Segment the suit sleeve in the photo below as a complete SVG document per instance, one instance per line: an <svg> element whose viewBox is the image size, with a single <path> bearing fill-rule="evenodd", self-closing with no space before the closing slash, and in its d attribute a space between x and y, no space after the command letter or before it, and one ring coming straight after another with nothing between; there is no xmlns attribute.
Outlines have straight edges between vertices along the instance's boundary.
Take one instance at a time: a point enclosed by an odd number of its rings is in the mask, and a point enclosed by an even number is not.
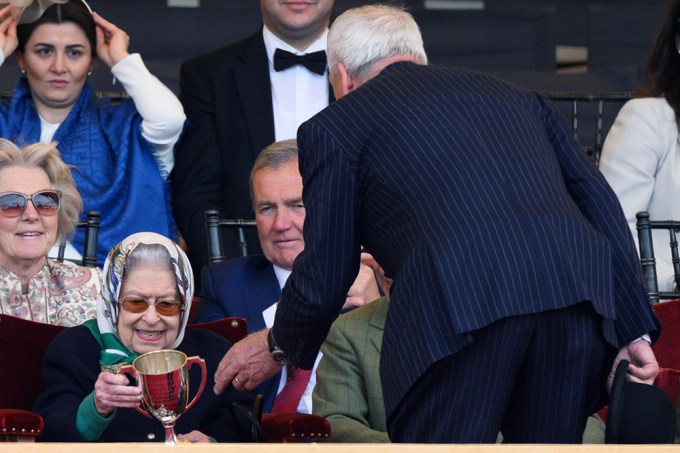
<svg viewBox="0 0 680 453"><path fill-rule="evenodd" d="M614 284L614 297L616 312L616 329L620 344L625 344L649 332L654 340L658 337L659 323L650 307L642 281L641 268L631 233L616 195L597 168L587 159L553 107L545 98L541 97L543 104L546 131L558 159L567 190L583 215L597 231L609 240L611 250Z"/></svg>
<svg viewBox="0 0 680 453"><path fill-rule="evenodd" d="M352 334L341 318L333 324L321 349L323 356L317 368L317 380L313 394L313 413L327 419L331 426L332 442L389 442L389 438L386 432L371 428L369 420L369 402L366 388L368 384L363 376L362 367L359 361L360 352L354 349L347 336ZM379 364L375 362L374 367L378 368ZM376 403L383 404L382 400Z"/></svg>
<svg viewBox="0 0 680 453"><path fill-rule="evenodd" d="M207 245L204 221L204 212L208 209L220 209L222 185L222 159L216 136L215 111L215 97L210 87L208 75L200 72L193 64L186 63L181 66L180 81L180 98L184 107L189 123L179 144L172 182L174 193L174 209L179 228L188 245L192 264L200 270L200 265L207 263Z"/></svg>
<svg viewBox="0 0 680 453"><path fill-rule="evenodd" d="M321 344L324 340L332 322L340 312L348 291L358 272L360 251L359 224L360 193L356 169L352 168L342 149L327 131L312 120L303 124L298 131L299 162L303 183L303 198L307 214L304 229L305 249L296 259L292 273L283 290L274 325L274 337L291 362L305 369L311 369Z"/></svg>

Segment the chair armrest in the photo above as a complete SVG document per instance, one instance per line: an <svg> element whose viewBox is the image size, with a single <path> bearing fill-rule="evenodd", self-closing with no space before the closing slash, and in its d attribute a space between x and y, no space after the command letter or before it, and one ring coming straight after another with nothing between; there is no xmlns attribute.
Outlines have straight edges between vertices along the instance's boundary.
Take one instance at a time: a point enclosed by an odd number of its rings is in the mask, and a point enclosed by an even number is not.
<svg viewBox="0 0 680 453"><path fill-rule="evenodd" d="M658 387L665 391L671 398L674 404L677 408L679 395L680 381L680 370L661 367L653 386Z"/></svg>
<svg viewBox="0 0 680 453"><path fill-rule="evenodd" d="M3 441L21 441L32 440L43 433L44 425L43 418L32 412L19 409L0 409L0 438Z"/></svg>
<svg viewBox="0 0 680 453"><path fill-rule="evenodd" d="M289 414L262 414L261 425L264 440L270 442L300 442L308 440L327 440L330 436L330 425L326 419L318 415L295 413Z"/></svg>

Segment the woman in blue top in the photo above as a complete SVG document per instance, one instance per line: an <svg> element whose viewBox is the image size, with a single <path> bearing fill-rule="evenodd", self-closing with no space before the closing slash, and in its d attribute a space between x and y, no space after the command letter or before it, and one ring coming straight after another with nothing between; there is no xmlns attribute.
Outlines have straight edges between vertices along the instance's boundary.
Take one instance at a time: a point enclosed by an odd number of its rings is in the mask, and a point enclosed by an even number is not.
<svg viewBox="0 0 680 453"><path fill-rule="evenodd" d="M27 1L12 0L8 6L0 10L0 63L14 51L22 73L9 103L0 106L0 136L22 143L57 141L64 161L73 166L73 176L84 203L84 210L98 210L102 219L99 235L99 263L103 263L107 251L129 234L139 231L152 231L173 238L177 235L170 209L167 177L174 164L174 147L182 131L185 117L181 104L171 91L147 70L138 54L128 54L129 38L125 32L91 11L83 0L37 0L27 7L13 5ZM87 81L96 55L111 68L112 75L122 83L130 98L117 105L99 103ZM76 250L82 250L85 235L81 232L72 240Z"/></svg>

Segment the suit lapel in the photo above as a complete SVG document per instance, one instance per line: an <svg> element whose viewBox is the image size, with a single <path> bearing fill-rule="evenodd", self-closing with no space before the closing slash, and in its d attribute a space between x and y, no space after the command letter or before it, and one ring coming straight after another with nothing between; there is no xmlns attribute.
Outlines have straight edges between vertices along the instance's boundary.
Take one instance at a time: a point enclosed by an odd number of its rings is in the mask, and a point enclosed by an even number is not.
<svg viewBox="0 0 680 453"><path fill-rule="evenodd" d="M389 301L382 299L380 299L371 303L374 304L374 311L369 319L369 323L373 328L369 330L371 331L370 341L376 349L379 355L381 350L384 327L389 306Z"/></svg>
<svg viewBox="0 0 680 453"><path fill-rule="evenodd" d="M243 64L234 68L234 75L237 89L242 106L252 147L253 157L256 157L263 148L274 142L275 138L271 88L268 61L261 31L252 37L250 46L245 47L239 56Z"/></svg>
<svg viewBox="0 0 680 453"><path fill-rule="evenodd" d="M280 289L272 266L263 256L262 261L252 273L249 278L244 281L242 287L247 303L245 308L249 314L248 319L259 322L252 322L249 326L249 332L260 330L266 327L262 313L267 308L277 301L280 297Z"/></svg>

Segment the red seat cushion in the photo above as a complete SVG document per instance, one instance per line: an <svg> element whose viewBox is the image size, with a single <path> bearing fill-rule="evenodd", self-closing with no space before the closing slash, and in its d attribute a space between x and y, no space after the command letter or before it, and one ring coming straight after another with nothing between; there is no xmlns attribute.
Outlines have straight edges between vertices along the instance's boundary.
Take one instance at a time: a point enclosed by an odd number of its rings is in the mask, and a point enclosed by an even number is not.
<svg viewBox="0 0 680 453"><path fill-rule="evenodd" d="M652 346L660 367L670 368L680 370L680 299L663 302L651 305L662 324L660 339Z"/></svg>
<svg viewBox="0 0 680 453"><path fill-rule="evenodd" d="M38 415L28 411L17 409L0 409L0 435L12 435L37 436L42 434L44 426L43 419Z"/></svg>
<svg viewBox="0 0 680 453"><path fill-rule="evenodd" d="M188 327L208 330L218 334L228 340L232 345L247 336L248 332L248 326L246 318L234 317L229 317L209 322L196 324L192 324Z"/></svg>
<svg viewBox="0 0 680 453"><path fill-rule="evenodd" d="M291 441L320 440L327 439L330 435L330 425L326 419L317 415L294 413L289 414L263 414L261 422L263 435L267 441Z"/></svg>

